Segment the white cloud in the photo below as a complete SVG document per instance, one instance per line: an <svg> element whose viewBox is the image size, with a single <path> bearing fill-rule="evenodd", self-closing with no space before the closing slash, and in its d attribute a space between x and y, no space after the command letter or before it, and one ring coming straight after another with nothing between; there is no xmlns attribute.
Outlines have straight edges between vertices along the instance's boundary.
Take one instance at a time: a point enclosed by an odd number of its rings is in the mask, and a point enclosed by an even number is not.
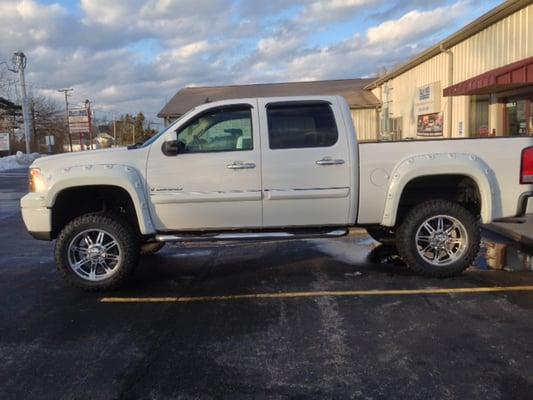
<svg viewBox="0 0 533 400"><path fill-rule="evenodd" d="M135 22L135 18L140 8L143 4L143 0L121 0L117 1L101 0L81 0L81 7L85 14L84 21L86 23L96 23L105 25L120 24L123 26L132 22Z"/></svg>
<svg viewBox="0 0 533 400"><path fill-rule="evenodd" d="M455 19L465 12L466 6L464 2L459 2L450 7L441 7L434 10L426 11L420 11L414 10L409 12L398 19L386 21L375 27L369 29L367 35L369 45L383 44L389 47L394 46L398 43L407 43L419 40L427 34L431 34L449 25Z"/></svg>
<svg viewBox="0 0 533 400"><path fill-rule="evenodd" d="M334 0L324 1L318 0L310 3L302 12L301 17L304 21L318 21L316 20L325 21L333 21L344 20L351 17L357 11L369 6L377 6L382 0Z"/></svg>
<svg viewBox="0 0 533 400"><path fill-rule="evenodd" d="M398 63L420 50L444 30L450 30L474 6L466 0L438 8L446 0L438 0L433 7L422 0L393 0L385 7L382 0L268 0L116 0L80 0L79 9L71 10L57 4L44 4L36 0L0 0L0 61L9 61L13 52L21 48L28 56L28 82L31 88L60 99L57 89L61 87L74 87L73 102L90 98L98 109L131 112L143 111L153 116L181 86L356 77L373 74L378 68ZM344 25L343 37L339 37L336 28L339 22ZM364 30L357 29L362 22L371 28ZM381 12L381 19L371 20L376 12Z"/></svg>

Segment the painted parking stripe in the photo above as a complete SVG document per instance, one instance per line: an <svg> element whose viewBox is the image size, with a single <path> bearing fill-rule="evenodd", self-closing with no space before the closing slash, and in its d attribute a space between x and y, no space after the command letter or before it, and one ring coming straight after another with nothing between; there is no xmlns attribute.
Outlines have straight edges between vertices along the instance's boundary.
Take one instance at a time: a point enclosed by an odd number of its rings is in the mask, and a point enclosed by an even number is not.
<svg viewBox="0 0 533 400"><path fill-rule="evenodd" d="M104 297L99 300L103 303L182 303L225 301L238 300L273 299L300 298L325 297L353 297L376 296L434 295L453 294L497 293L506 292L533 292L533 285L528 286L507 286L485 287L459 288L408 289L394 290L370 290L348 291L332 291L298 292L265 293L228 295L214 296L205 296L183 297L176 296L160 297Z"/></svg>

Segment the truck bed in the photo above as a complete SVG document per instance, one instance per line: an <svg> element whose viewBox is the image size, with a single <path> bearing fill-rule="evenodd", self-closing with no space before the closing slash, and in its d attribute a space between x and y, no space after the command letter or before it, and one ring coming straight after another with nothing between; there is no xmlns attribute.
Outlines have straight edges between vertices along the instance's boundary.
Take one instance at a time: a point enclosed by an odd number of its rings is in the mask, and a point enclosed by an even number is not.
<svg viewBox="0 0 533 400"><path fill-rule="evenodd" d="M533 137L499 137L490 138L419 140L415 141L359 143L360 176L359 174L360 195L357 224L371 224L380 223L383 219L390 183L402 162L419 157L428 159L433 155L436 162L439 161L437 155L448 157L458 156L462 154L479 158L480 163L485 165L486 172L490 177L492 191L500 194L501 199L500 204L493 205L492 219L516 216L518 206L517 201L523 193L533 190L533 185L520 184L519 179L522 149L533 145Z"/></svg>

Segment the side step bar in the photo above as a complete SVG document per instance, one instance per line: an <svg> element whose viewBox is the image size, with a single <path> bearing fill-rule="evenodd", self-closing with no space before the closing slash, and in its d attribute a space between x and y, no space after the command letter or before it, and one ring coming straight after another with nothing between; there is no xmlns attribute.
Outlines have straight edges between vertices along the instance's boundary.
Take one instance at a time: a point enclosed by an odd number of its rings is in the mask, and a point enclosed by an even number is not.
<svg viewBox="0 0 533 400"><path fill-rule="evenodd" d="M159 234L155 236L156 241L163 242L184 242L207 241L234 240L274 240L297 239L325 238L340 237L347 235L350 229L342 228L341 229L314 231L310 230L306 231L269 231L238 232L211 233L191 234L186 233L174 234Z"/></svg>

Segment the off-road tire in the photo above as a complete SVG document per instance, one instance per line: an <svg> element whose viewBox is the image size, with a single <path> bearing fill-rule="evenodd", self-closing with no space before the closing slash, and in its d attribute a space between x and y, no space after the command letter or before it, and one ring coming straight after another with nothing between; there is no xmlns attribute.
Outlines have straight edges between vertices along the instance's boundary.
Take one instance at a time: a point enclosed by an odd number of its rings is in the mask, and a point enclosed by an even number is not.
<svg viewBox="0 0 533 400"><path fill-rule="evenodd" d="M397 250L410 269L417 273L427 277L442 278L458 275L470 266L475 259L479 251L481 238L480 231L477 221L473 214L458 204L444 200L431 200L416 205L405 217L396 232L396 240ZM455 218L461 222L466 230L468 237L468 243L465 250L459 259L448 265L435 266L423 259L418 253L416 245L416 233L421 224L427 219L439 215L447 215Z"/></svg>
<svg viewBox="0 0 533 400"><path fill-rule="evenodd" d="M125 220L118 216L112 214L94 213L90 213L78 217L74 219L63 228L58 237L55 244L55 258L57 269L66 282L72 286L88 291L98 291L113 290L121 287L133 273L138 262L139 254L139 242L137 233L133 227ZM110 233L115 237L122 252L122 258L119 264L115 267L120 269L113 275L107 279L96 282L84 279L76 274L69 265L67 252L70 243L77 234L91 228L103 229Z"/></svg>
<svg viewBox="0 0 533 400"><path fill-rule="evenodd" d="M142 243L140 247L140 255L143 256L149 256L155 254L165 246L165 242L149 242L147 243Z"/></svg>
<svg viewBox="0 0 533 400"><path fill-rule="evenodd" d="M388 228L380 226L374 226L370 227L367 227L366 230L369 236L376 241L381 243L387 246L394 246L396 242L395 232Z"/></svg>

